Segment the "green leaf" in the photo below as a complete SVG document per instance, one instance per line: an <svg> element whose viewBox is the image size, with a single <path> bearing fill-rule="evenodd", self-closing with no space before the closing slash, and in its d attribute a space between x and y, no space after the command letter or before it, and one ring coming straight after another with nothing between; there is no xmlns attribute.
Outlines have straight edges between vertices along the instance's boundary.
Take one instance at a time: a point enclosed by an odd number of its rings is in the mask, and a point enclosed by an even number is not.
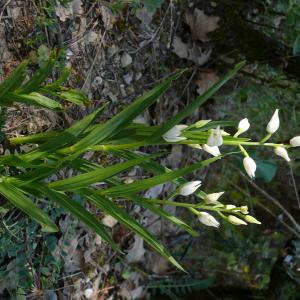
<svg viewBox="0 0 300 300"><path fill-rule="evenodd" d="M74 152L79 151L79 152L87 148L97 144L113 134L116 134L125 127L129 125L131 121L135 118L151 105L170 87L171 83L179 77L183 72L179 72L151 90L137 100L104 124L92 130L89 134L74 145L71 150Z"/></svg>
<svg viewBox="0 0 300 300"><path fill-rule="evenodd" d="M256 174L255 178L261 178L264 182L269 183L270 183L276 174L277 168L277 166L275 162L264 160L261 160L257 161L257 167Z"/></svg>
<svg viewBox="0 0 300 300"><path fill-rule="evenodd" d="M107 199L96 194L93 190L84 189L80 191L80 195L84 196L92 203L97 207L101 209L105 212L113 217L117 220L122 224L143 238L151 247L168 260L175 266L180 270L185 271L179 263L175 260L164 246L142 226L134 219L113 202Z"/></svg>
<svg viewBox="0 0 300 300"><path fill-rule="evenodd" d="M241 62L235 66L235 68L230 71L220 80L211 87L202 95L198 97L185 108L178 113L170 119L155 131L146 141L146 142L150 143L160 138L162 135L189 116L200 106L204 103L216 92L229 80L245 65L245 62Z"/></svg>
<svg viewBox="0 0 300 300"><path fill-rule="evenodd" d="M90 101L84 93L78 90L70 90L68 91L59 92L58 95L58 96L63 99L78 105L89 105L90 103Z"/></svg>
<svg viewBox="0 0 300 300"><path fill-rule="evenodd" d="M22 83L25 79L26 75L26 69L29 61L25 61L19 65L1 84L0 87L0 97L2 103L3 101L3 97L9 92L11 92L20 87ZM11 103L11 100L10 102L8 98L6 103Z"/></svg>
<svg viewBox="0 0 300 300"><path fill-rule="evenodd" d="M57 227L52 221L48 215L47 215L36 206L22 191L13 185L5 182L0 182L0 193L15 206L24 212L39 223L40 223L42 227L42 231L49 232L54 232L59 231Z"/></svg>
<svg viewBox="0 0 300 300"><path fill-rule="evenodd" d="M32 105L44 107L49 109L58 110L58 111L63 109L62 105L58 103L58 102L47 97L41 94L36 92L31 92L33 93L25 94L9 93L3 98L6 99L10 99L10 101L14 101L24 103L30 105Z"/></svg>
<svg viewBox="0 0 300 300"><path fill-rule="evenodd" d="M50 75L53 69L56 62L56 59L49 59L47 63L46 63L44 67L38 69L31 78L31 79L24 84L20 89L20 90L22 94L29 93L36 91L37 91L40 86Z"/></svg>
<svg viewBox="0 0 300 300"><path fill-rule="evenodd" d="M77 202L71 199L63 193L52 190L43 185L36 186L36 184L33 188L41 191L45 195L62 207L73 214L75 216L81 221L94 231L114 249L115 251L120 252L118 245L116 244L107 232L104 226L91 214L83 207Z"/></svg>
<svg viewBox="0 0 300 300"><path fill-rule="evenodd" d="M95 170L69 178L54 182L49 183L49 187L56 190L71 191L82 188L87 187L93 183L100 182L108 178L126 170L127 169L137 165L148 158L154 156L145 156L142 158L136 159L117 164L104 168Z"/></svg>
<svg viewBox="0 0 300 300"><path fill-rule="evenodd" d="M104 109L106 107L105 105L91 113L81 120L77 122L69 128L63 131L49 140L38 148L21 156L24 160L31 161L42 157L46 157L49 153L53 153L57 150L69 145L75 139L87 128Z"/></svg>
<svg viewBox="0 0 300 300"><path fill-rule="evenodd" d="M98 195L121 196L125 196L128 194L137 193L145 190L152 187L172 180L185 175L194 171L198 169L209 165L217 160L222 159L220 158L224 156L218 156L196 163L192 165L175 171L171 171L167 173L155 176L154 177L142 180L129 184L125 184L107 189L97 191Z"/></svg>

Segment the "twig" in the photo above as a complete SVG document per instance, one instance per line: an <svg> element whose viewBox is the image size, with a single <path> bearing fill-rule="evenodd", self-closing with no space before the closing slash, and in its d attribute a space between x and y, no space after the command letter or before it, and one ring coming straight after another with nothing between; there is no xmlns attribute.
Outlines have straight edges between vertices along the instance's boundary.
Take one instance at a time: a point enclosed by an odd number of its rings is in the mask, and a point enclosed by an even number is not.
<svg viewBox="0 0 300 300"><path fill-rule="evenodd" d="M0 17L0 25L1 23L3 14L5 10L12 0L8 0L4 5L1 12Z"/></svg>
<svg viewBox="0 0 300 300"><path fill-rule="evenodd" d="M298 207L300 208L300 201L298 192L296 183L293 171L291 164L289 164L290 169L291 173L291 176L294 189L296 198L298 203Z"/></svg>

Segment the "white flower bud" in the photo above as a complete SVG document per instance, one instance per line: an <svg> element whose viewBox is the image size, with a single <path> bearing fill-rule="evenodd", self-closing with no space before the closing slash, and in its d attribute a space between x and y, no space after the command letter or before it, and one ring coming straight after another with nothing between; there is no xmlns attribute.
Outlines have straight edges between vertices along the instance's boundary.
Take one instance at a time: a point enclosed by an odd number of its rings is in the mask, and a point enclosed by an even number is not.
<svg viewBox="0 0 300 300"><path fill-rule="evenodd" d="M246 225L248 224L244 221L240 219L233 215L229 215L227 219L228 221L229 222L234 225Z"/></svg>
<svg viewBox="0 0 300 300"><path fill-rule="evenodd" d="M204 201L208 204L215 204L218 200L224 193L225 192L218 192L220 193L216 193L206 194L204 197Z"/></svg>
<svg viewBox="0 0 300 300"><path fill-rule="evenodd" d="M250 222L248 223L260 224L262 223L252 216L248 215L244 217L245 221Z"/></svg>
<svg viewBox="0 0 300 300"><path fill-rule="evenodd" d="M217 146L221 146L223 144L223 140L220 128L220 126L219 125L216 129L212 129L209 137L207 141L207 145L212 146L210 147Z"/></svg>
<svg viewBox="0 0 300 300"><path fill-rule="evenodd" d="M216 146L212 146L212 147L206 144L205 143L202 147L204 151L216 157L217 156L221 155L221 154L218 147Z"/></svg>
<svg viewBox="0 0 300 300"><path fill-rule="evenodd" d="M290 157L289 159L288 153L286 149L280 146L276 147L274 150L275 154L283 158L287 161L290 162Z"/></svg>
<svg viewBox="0 0 300 300"><path fill-rule="evenodd" d="M184 184L179 187L179 194L183 196L187 196L193 194L201 185L201 181L192 181Z"/></svg>
<svg viewBox="0 0 300 300"><path fill-rule="evenodd" d="M267 125L267 129L266 127L267 132L272 134L276 132L278 130L280 123L279 117L278 114L278 109L276 109L272 117Z"/></svg>
<svg viewBox="0 0 300 300"><path fill-rule="evenodd" d="M205 225L208 226L210 226L218 228L220 225L220 224L213 216L206 212L199 212L198 217L199 221Z"/></svg>
<svg viewBox="0 0 300 300"><path fill-rule="evenodd" d="M290 140L290 145L293 147L299 147L300 145L300 136L297 136L293 138Z"/></svg>
<svg viewBox="0 0 300 300"><path fill-rule="evenodd" d="M242 206L239 208L242 214L248 214L249 213L248 208L248 206Z"/></svg>
<svg viewBox="0 0 300 300"><path fill-rule="evenodd" d="M180 124L175 126L171 129L168 131L162 136L165 141L170 142L176 142L184 140L186 140L186 137L182 137L181 134L184 129L188 127L187 125Z"/></svg>
<svg viewBox="0 0 300 300"><path fill-rule="evenodd" d="M254 178L255 177L256 165L255 161L250 157L248 156L244 158L243 163L245 169L250 178Z"/></svg>
<svg viewBox="0 0 300 300"><path fill-rule="evenodd" d="M230 205L225 205L225 209L230 210L231 210L237 207L234 205L232 205L228 204Z"/></svg>
<svg viewBox="0 0 300 300"><path fill-rule="evenodd" d="M250 128L250 124L247 118L245 118L241 120L238 125L238 132L241 134L245 132Z"/></svg>
<svg viewBox="0 0 300 300"><path fill-rule="evenodd" d="M212 120L200 120L196 122L195 125L196 128L200 128L204 126L210 122Z"/></svg>
<svg viewBox="0 0 300 300"><path fill-rule="evenodd" d="M201 150L203 148L198 144L188 144L188 146L192 148L199 149Z"/></svg>

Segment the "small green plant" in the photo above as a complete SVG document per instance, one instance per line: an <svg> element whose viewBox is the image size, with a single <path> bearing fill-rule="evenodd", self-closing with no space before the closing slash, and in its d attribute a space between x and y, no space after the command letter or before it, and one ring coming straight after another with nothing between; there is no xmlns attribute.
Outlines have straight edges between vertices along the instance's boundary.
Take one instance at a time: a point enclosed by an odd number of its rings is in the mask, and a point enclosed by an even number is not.
<svg viewBox="0 0 300 300"><path fill-rule="evenodd" d="M218 146L225 145L236 147L244 157L243 161L246 172L251 178L255 176L256 163L248 154L244 147L269 147L275 149L276 154L288 160L286 149L295 146L299 146L299 136L291 140L291 145L266 142L279 127L278 109L274 114L267 126L267 135L259 142L253 142L248 138L239 138L250 126L248 120L244 119L238 123L230 121L200 121L190 125L177 125L182 121L196 108L205 102L242 68L245 63L240 63L204 94L200 96L176 115L172 117L163 124L156 126L147 126L133 123L134 119L159 98L183 72L179 72L155 87L108 121L95 125L95 121L107 106L103 106L65 130L42 133L10 139L11 144L37 144L36 148L23 154L16 154L0 157L0 165L3 169L0 185L0 194L12 204L42 225L42 231L53 232L58 230L57 226L42 209L38 199L47 199L54 202L74 215L108 242L114 250L119 251L118 246L108 233L105 227L84 207L85 201L111 216L140 236L155 250L183 271L182 266L176 261L165 247L145 228L123 209L118 200L120 199L134 202L175 224L195 237L198 233L184 222L161 208L163 204L185 207L198 217L199 221L208 226L219 227L220 223L208 211L216 214L227 222L236 225L244 225L260 222L248 214L247 206L224 205L218 200L222 193L207 194L199 188L202 183L198 180L188 182L182 177L236 152L231 152L221 155ZM143 154L134 151L141 147L155 145L166 145L175 143L189 145L197 149L201 149L213 155L214 157L174 171L161 166L155 159L163 153ZM14 91L21 91L27 100L26 92L32 95L33 88L38 91L46 91L41 86L47 72L42 72L43 76L34 76L18 90L15 77L23 73L23 64L5 83L14 82ZM170 181L179 187L166 199L144 199L140 193L152 187ZM123 161L105 167L82 158L82 154L89 151L99 151L108 153ZM122 182L122 173L138 165L154 176L131 183ZM50 177L65 169L72 169L74 176L49 182ZM185 197L193 194L198 197L199 203L194 204L183 202L170 201L177 196ZM59 81L46 85L47 90L61 93ZM228 127L237 126L237 133L232 136L221 130L219 126ZM12 167L17 169L17 176L12 176L4 171ZM73 200L74 196L84 199L83 205ZM95 183L106 182L99 190ZM55 108L52 99L46 107ZM69 101L75 101L70 95ZM43 101L34 102L40 105Z"/></svg>

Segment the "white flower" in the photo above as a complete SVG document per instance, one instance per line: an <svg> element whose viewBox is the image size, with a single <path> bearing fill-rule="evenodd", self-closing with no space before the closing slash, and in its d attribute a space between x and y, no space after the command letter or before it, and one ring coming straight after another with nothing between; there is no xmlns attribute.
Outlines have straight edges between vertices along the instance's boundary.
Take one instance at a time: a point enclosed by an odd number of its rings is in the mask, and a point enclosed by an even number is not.
<svg viewBox="0 0 300 300"><path fill-rule="evenodd" d="M290 145L293 147L299 147L300 145L300 136L297 136L293 138L290 140Z"/></svg>
<svg viewBox="0 0 300 300"><path fill-rule="evenodd" d="M233 215L229 215L227 219L228 221L229 222L234 225L246 225L248 224L244 221L240 219Z"/></svg>
<svg viewBox="0 0 300 300"><path fill-rule="evenodd" d="M206 194L204 197L204 201L208 204L215 204L218 200L224 193L225 192L220 192L216 193Z"/></svg>
<svg viewBox="0 0 300 300"><path fill-rule="evenodd" d="M218 147L216 146L212 146L212 147L206 144L205 144L202 146L203 150L216 157L217 156L221 155L221 154Z"/></svg>
<svg viewBox="0 0 300 300"><path fill-rule="evenodd" d="M248 206L241 206L240 209L241 213L244 214L248 214L249 213L248 210Z"/></svg>
<svg viewBox="0 0 300 300"><path fill-rule="evenodd" d="M179 194L183 196L187 196L193 194L201 185L201 181L192 181L184 184L179 187Z"/></svg>
<svg viewBox="0 0 300 300"><path fill-rule="evenodd" d="M165 141L170 142L176 142L181 141L186 139L186 137L184 137L180 136L183 130L189 126L181 124L180 125L176 125L171 129L168 131L162 136Z"/></svg>
<svg viewBox="0 0 300 300"><path fill-rule="evenodd" d="M278 114L278 109L276 109L272 117L267 125L267 129L266 127L267 132L272 134L276 132L278 130L280 123L279 117Z"/></svg>
<svg viewBox="0 0 300 300"><path fill-rule="evenodd" d="M200 128L204 126L210 122L212 120L200 120L196 122L195 125L196 128Z"/></svg>
<svg viewBox="0 0 300 300"><path fill-rule="evenodd" d="M220 128L220 126L219 125L216 129L212 129L209 137L207 141L207 144L212 147L215 146L221 146L223 144L223 140Z"/></svg>
<svg viewBox="0 0 300 300"><path fill-rule="evenodd" d="M250 124L247 118L245 118L241 120L238 125L238 130L239 134L241 134L245 132L250 128Z"/></svg>
<svg viewBox="0 0 300 300"><path fill-rule="evenodd" d="M213 216L206 212L199 212L198 214L198 218L200 222L207 226L210 226L218 228L220 225L220 224Z"/></svg>
<svg viewBox="0 0 300 300"><path fill-rule="evenodd" d="M244 158L243 163L245 169L250 178L251 178L255 177L256 165L255 161L250 157L248 156Z"/></svg>
<svg viewBox="0 0 300 300"><path fill-rule="evenodd" d="M255 218L249 215L248 215L244 217L245 221L250 222L248 223L260 224L262 223Z"/></svg>
<svg viewBox="0 0 300 300"><path fill-rule="evenodd" d="M188 144L188 146L192 148L199 149L201 150L203 148L198 144Z"/></svg>
<svg viewBox="0 0 300 300"><path fill-rule="evenodd" d="M286 149L280 146L276 147L275 147L274 151L276 155L277 155L283 158L287 161L290 162L290 159L288 153Z"/></svg>

